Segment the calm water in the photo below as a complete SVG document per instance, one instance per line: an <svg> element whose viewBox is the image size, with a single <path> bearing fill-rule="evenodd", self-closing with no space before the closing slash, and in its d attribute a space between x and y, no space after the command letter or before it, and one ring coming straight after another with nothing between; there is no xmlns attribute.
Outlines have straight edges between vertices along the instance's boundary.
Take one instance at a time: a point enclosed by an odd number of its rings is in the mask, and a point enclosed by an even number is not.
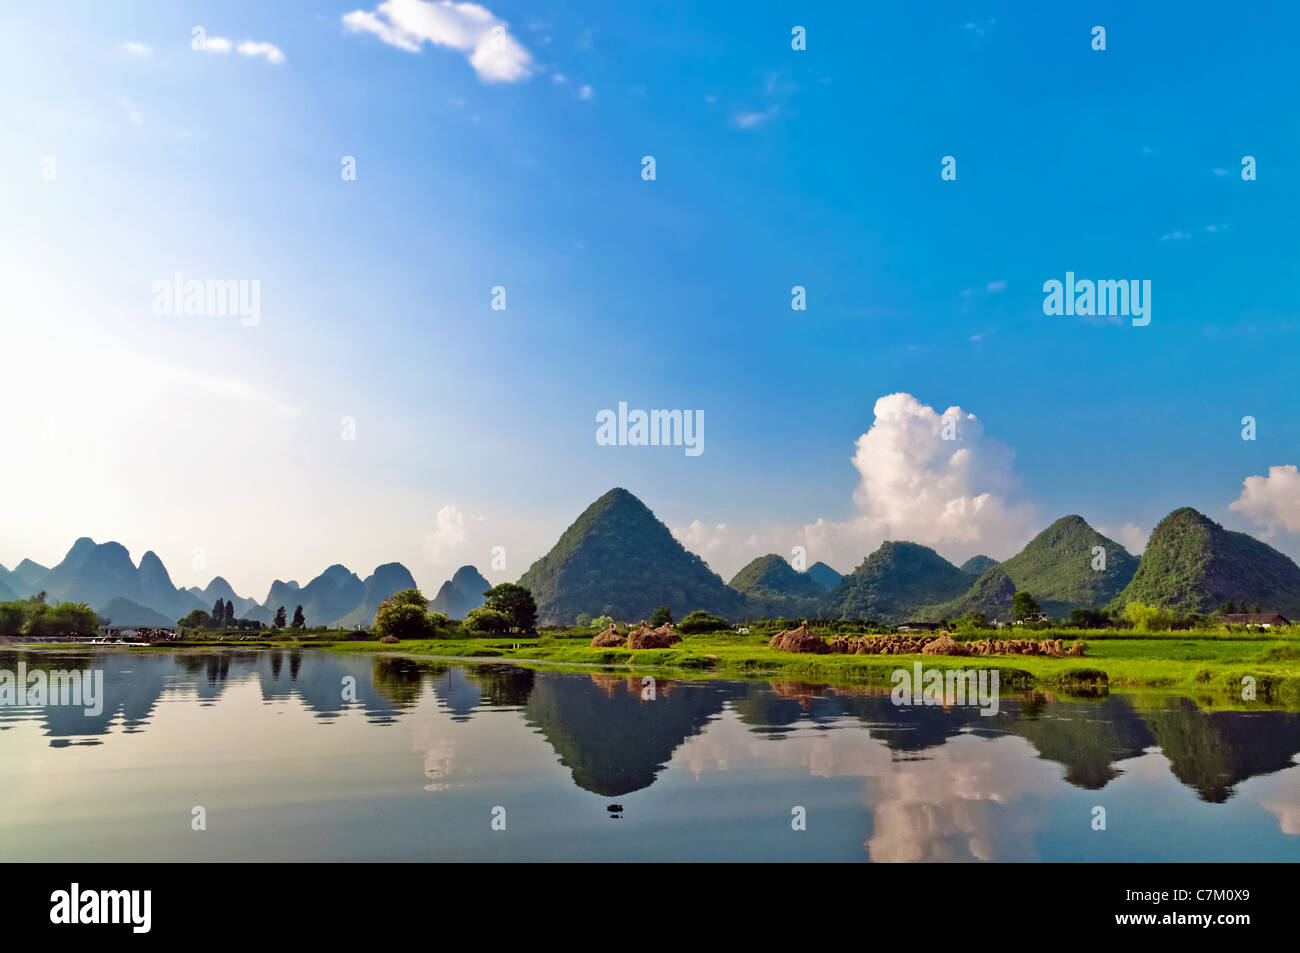
<svg viewBox="0 0 1300 953"><path fill-rule="evenodd" d="M68 707L0 708L0 858L7 860L1047 860L1300 860L1300 712L1208 712L1186 699L1113 695L1101 701L1002 696L999 715L984 718L976 708L898 708L887 694L782 681L658 681L655 699L643 701L640 677L536 672L505 665L452 665L356 655L262 650L212 653L58 655L53 668L93 665L104 671L106 703L98 717ZM790 829L795 806L806 809L807 830ZM1107 830L1092 830L1093 807L1105 807ZM190 827L194 807L206 810L206 831ZM0 669L16 670L20 656L0 652ZM505 808L505 831L491 829L494 808ZM25 652L29 668L52 658ZM356 701L343 699L351 675Z"/></svg>

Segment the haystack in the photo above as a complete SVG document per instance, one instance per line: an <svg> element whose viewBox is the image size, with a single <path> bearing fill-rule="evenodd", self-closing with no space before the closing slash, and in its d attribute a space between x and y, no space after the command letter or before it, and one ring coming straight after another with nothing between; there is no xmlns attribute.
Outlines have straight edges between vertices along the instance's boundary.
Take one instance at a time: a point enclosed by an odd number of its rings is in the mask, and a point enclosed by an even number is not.
<svg viewBox="0 0 1300 953"><path fill-rule="evenodd" d="M621 647L626 644L627 640L623 635L619 634L613 622L611 622L609 626L593 638L590 646L594 648L617 647Z"/></svg>
<svg viewBox="0 0 1300 953"><path fill-rule="evenodd" d="M670 624L658 629L651 629L643 619L638 628L627 636L627 647L634 650L667 648L676 643L682 641L681 637L674 632Z"/></svg>
<svg viewBox="0 0 1300 953"><path fill-rule="evenodd" d="M965 656L971 654L966 646L953 640L948 632L941 630L937 638L927 642L921 649L921 654L926 655Z"/></svg>
<svg viewBox="0 0 1300 953"><path fill-rule="evenodd" d="M378 641L382 644L397 644L401 641L393 635L385 635Z"/></svg>
<svg viewBox="0 0 1300 953"><path fill-rule="evenodd" d="M769 647L788 652L815 654L827 654L832 651L831 646L822 638L811 632L805 620L798 628L778 633L769 643Z"/></svg>

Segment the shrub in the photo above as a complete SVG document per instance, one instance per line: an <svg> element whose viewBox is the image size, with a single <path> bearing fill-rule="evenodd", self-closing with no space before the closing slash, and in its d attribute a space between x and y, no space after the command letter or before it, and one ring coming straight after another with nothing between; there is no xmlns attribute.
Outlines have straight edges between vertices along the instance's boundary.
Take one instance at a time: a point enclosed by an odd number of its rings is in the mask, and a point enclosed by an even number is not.
<svg viewBox="0 0 1300 953"><path fill-rule="evenodd" d="M695 634L732 628L731 624L726 620L702 610L697 610L687 615L676 627L678 631L684 634Z"/></svg>
<svg viewBox="0 0 1300 953"><path fill-rule="evenodd" d="M485 606L471 610L465 617L464 626L467 631L476 636L495 636L504 634L511 629L511 620L507 613Z"/></svg>

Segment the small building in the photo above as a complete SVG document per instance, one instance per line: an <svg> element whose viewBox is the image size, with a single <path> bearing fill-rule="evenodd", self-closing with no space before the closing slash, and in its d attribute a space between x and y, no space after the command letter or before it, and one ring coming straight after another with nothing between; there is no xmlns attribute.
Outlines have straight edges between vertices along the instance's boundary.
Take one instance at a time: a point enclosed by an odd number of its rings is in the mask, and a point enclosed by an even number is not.
<svg viewBox="0 0 1300 953"><path fill-rule="evenodd" d="M1222 615L1221 620L1226 624L1252 625L1267 628L1289 625L1289 621L1279 613L1233 613Z"/></svg>

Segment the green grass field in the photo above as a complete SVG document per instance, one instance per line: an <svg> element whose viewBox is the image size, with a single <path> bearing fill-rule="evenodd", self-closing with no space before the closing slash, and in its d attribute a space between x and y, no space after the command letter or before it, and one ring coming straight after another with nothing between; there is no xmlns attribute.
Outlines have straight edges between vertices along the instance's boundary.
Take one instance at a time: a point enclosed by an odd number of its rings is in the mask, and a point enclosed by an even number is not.
<svg viewBox="0 0 1300 953"><path fill-rule="evenodd" d="M1095 690L1100 682L1112 689L1151 688L1230 700L1241 696L1243 676L1255 678L1258 700L1300 707L1300 638L1259 637L1257 632L1238 639L1228 634L1208 633L1162 633L1135 638L1133 633L1104 633L1102 638L1083 637L1089 648L1084 659L1031 656L951 657L914 655L886 656L789 654L767 647L767 637L726 632L687 636L671 649L591 649L589 634L568 637L545 634L535 639L473 639L417 641L385 646L374 642L335 643L332 651L394 652L455 658L515 660L568 667L601 666L636 671L666 669L689 674L738 677L785 677L846 684L890 684L892 672L922 659L926 667L1001 669L1001 684L1009 689L1040 687ZM1033 636L1074 638L1074 632L1033 632Z"/></svg>
<svg viewBox="0 0 1300 953"><path fill-rule="evenodd" d="M768 634L740 634L729 630L688 636L672 648L634 651L623 648L592 649L590 630L565 630L532 637L462 638L408 641L396 645L338 639L322 633L300 638L213 642L165 643L130 651L147 651L279 648L317 648L336 652L383 653L471 660L496 660L581 671L595 667L640 673L662 672L689 678L732 677L786 678L845 685L890 685L893 672L921 660L927 668L997 668L1003 690L1052 689L1067 692L1152 690L1185 694L1217 707L1242 705L1243 677L1254 678L1258 702L1300 709L1300 630L1299 626L1273 632L1217 631L1138 633L1131 630L1039 630L1021 633L1024 637L1083 639L1088 647L1084 658L1028 656L815 655L787 653L768 648ZM84 651L84 645L61 648Z"/></svg>

